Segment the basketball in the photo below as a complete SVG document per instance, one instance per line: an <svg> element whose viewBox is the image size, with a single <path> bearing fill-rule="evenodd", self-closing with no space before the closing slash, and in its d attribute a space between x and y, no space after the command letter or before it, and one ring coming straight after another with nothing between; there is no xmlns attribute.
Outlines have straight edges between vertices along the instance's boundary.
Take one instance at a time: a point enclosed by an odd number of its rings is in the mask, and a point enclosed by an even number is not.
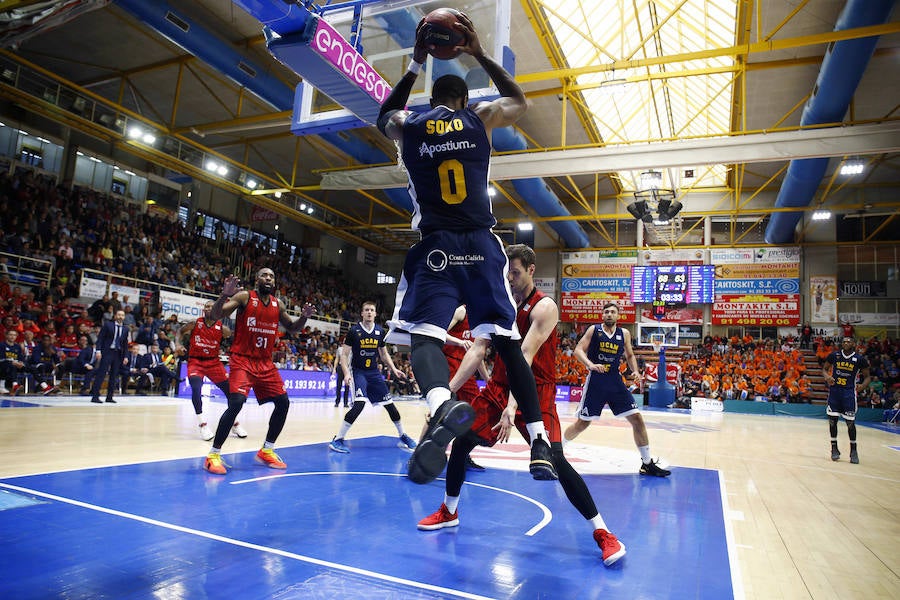
<svg viewBox="0 0 900 600"><path fill-rule="evenodd" d="M426 15L423 27L424 39L428 53L438 60L449 60L458 56L459 52L455 47L464 43L464 36L454 26L460 13L456 10L451 8L439 8Z"/></svg>

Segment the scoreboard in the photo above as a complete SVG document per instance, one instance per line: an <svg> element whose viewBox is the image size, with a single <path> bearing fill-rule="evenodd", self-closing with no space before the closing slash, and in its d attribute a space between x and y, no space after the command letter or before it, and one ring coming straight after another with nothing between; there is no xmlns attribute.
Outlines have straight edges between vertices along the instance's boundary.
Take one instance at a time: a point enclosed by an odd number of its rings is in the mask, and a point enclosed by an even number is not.
<svg viewBox="0 0 900 600"><path fill-rule="evenodd" d="M711 265L672 265L668 266L632 266L632 283L631 298L633 303L673 304L678 303L712 303L714 299L714 281L715 267Z"/></svg>

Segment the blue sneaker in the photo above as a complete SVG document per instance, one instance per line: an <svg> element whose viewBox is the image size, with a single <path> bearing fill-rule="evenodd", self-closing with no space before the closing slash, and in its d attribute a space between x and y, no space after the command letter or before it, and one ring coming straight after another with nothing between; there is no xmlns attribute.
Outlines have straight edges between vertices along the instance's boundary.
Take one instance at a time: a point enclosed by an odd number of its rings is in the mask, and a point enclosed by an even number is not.
<svg viewBox="0 0 900 600"><path fill-rule="evenodd" d="M329 445L329 450L340 453L350 453L350 449L345 444L343 439L334 438Z"/></svg>
<svg viewBox="0 0 900 600"><path fill-rule="evenodd" d="M417 445L415 441L411 437L404 433L399 438L398 447L407 450L411 451L415 449Z"/></svg>

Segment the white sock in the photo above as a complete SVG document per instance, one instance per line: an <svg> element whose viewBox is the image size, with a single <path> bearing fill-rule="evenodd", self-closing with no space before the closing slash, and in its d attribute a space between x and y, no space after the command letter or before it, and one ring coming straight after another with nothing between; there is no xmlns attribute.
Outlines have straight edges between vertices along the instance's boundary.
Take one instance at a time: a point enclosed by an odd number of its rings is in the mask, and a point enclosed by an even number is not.
<svg viewBox="0 0 900 600"><path fill-rule="evenodd" d="M642 462L645 464L649 464L651 461L650 449L649 445L645 446L639 446L638 449L641 455Z"/></svg>
<svg viewBox="0 0 900 600"><path fill-rule="evenodd" d="M433 388L426 394L426 398L428 405L430 414L435 415L437 410L445 401L450 399L451 395L449 388L443 387L436 387L438 388Z"/></svg>
<svg viewBox="0 0 900 600"><path fill-rule="evenodd" d="M210 454L220 454L221 452L221 448L211 447Z"/></svg>
<svg viewBox="0 0 900 600"><path fill-rule="evenodd" d="M399 421L393 422L397 431L399 436L403 436L404 434L404 430L402 425L402 421L397 420Z"/></svg>
<svg viewBox="0 0 900 600"><path fill-rule="evenodd" d="M207 422L205 419L203 414L196 414L198 425L202 425Z"/></svg>
<svg viewBox="0 0 900 600"><path fill-rule="evenodd" d="M449 496L445 494L444 503L450 513L453 514L457 511L459 500L459 496L455 497Z"/></svg>
<svg viewBox="0 0 900 600"><path fill-rule="evenodd" d="M263 447L263 448L270 449L274 449L274 442L265 441Z"/></svg>
<svg viewBox="0 0 900 600"><path fill-rule="evenodd" d="M599 529L603 529L608 531L607 525L599 513L594 517L590 521L594 529L594 530Z"/></svg>
<svg viewBox="0 0 900 600"><path fill-rule="evenodd" d="M545 430L544 425L542 420L537 422L529 423L526 424L526 429L532 442L539 436L543 438L543 440L549 444L547 436Z"/></svg>
<svg viewBox="0 0 900 600"><path fill-rule="evenodd" d="M339 431L336 437L339 439L343 440L350 429L352 425L346 421L342 421Z"/></svg>

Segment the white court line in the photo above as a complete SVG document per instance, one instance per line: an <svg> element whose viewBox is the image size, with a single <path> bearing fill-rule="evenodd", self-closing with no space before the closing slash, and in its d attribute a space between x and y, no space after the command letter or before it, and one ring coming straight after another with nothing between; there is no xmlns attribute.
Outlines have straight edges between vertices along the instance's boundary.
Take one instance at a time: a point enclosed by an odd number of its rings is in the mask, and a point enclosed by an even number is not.
<svg viewBox="0 0 900 600"><path fill-rule="evenodd" d="M729 508L724 477L721 471L717 471L719 480L723 514L723 524L725 531L727 550L730 566L733 591L735 600L744 600L745 596L739 565L737 561L737 555L732 522L728 517L731 512Z"/></svg>
<svg viewBox="0 0 900 600"><path fill-rule="evenodd" d="M325 475L329 476L340 475L364 475L394 477L406 477L405 474L374 472L337 472L330 471L326 472L313 472L289 473L259 477L229 482L230 485L236 485L266 480L277 479L288 477L315 475ZM552 519L552 513L547 506L531 498L515 492L501 488L467 481L464 485L470 485L496 491L514 496L536 505L543 513L542 519L533 527L523 535L532 536L545 527ZM444 481L444 478L438 478L437 481Z"/></svg>
<svg viewBox="0 0 900 600"><path fill-rule="evenodd" d="M237 546L290 558L298 561L364 576L421 589L474 600L493 600L488 597L387 575L367 570L313 558L271 547L259 545L169 523L88 503L6 483L0 483L1 487L92 510L140 522Z"/></svg>

